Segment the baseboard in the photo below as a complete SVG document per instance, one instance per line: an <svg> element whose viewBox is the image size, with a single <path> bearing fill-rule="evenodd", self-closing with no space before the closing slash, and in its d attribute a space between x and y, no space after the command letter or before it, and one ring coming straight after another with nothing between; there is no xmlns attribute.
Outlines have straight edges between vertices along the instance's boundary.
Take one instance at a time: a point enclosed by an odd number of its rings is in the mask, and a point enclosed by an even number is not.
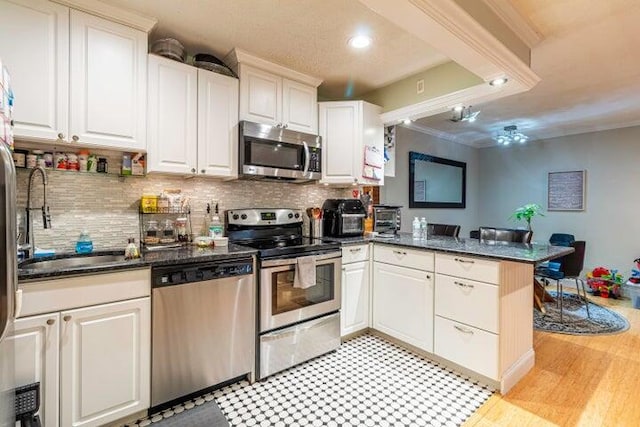
<svg viewBox="0 0 640 427"><path fill-rule="evenodd" d="M341 342L343 343L354 338L371 332L372 330L369 328L364 328L364 329L345 335L341 337Z"/></svg>
<svg viewBox="0 0 640 427"><path fill-rule="evenodd" d="M535 363L535 353L533 348L524 354L508 369L504 373L500 385L500 393L503 395L507 394L509 390L523 378L533 367Z"/></svg>

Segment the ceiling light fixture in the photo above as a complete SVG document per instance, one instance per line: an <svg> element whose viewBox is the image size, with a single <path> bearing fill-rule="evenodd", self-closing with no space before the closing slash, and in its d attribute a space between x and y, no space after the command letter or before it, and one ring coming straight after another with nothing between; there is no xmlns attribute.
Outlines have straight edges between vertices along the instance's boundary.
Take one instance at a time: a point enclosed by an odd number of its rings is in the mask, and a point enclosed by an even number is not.
<svg viewBox="0 0 640 427"><path fill-rule="evenodd" d="M407 118L403 120L402 119L402 123L406 125L410 125L408 124L412 123L412 120L408 118Z"/></svg>
<svg viewBox="0 0 640 427"><path fill-rule="evenodd" d="M473 112L471 106L466 107L462 106L458 106L453 108L452 112L453 114L450 120L454 122L466 121L471 122L476 121L478 114L479 116L480 111Z"/></svg>
<svg viewBox="0 0 640 427"><path fill-rule="evenodd" d="M497 78L490 81L489 84L492 86L501 86L507 83L508 79L505 77L500 77L502 78Z"/></svg>
<svg viewBox="0 0 640 427"><path fill-rule="evenodd" d="M505 126L503 130L498 133L493 139L500 144L504 145L508 145L513 142L521 143L522 144L526 142L529 137L518 131L516 125L511 125L509 126Z"/></svg>
<svg viewBox="0 0 640 427"><path fill-rule="evenodd" d="M372 40L371 37L364 35L358 35L349 39L348 44L352 47L358 49L363 49L369 46L370 45Z"/></svg>

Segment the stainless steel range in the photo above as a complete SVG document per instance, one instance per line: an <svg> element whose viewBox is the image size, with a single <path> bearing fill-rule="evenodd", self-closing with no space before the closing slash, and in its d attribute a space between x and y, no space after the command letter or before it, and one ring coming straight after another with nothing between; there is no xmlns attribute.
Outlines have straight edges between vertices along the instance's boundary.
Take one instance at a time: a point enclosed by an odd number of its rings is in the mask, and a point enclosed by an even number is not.
<svg viewBox="0 0 640 427"><path fill-rule="evenodd" d="M259 271L257 355L257 378L261 379L302 362L339 348L340 342L341 257L339 244L302 236L303 215L301 210L287 209L243 209L226 211L227 235L231 242L258 249Z"/></svg>

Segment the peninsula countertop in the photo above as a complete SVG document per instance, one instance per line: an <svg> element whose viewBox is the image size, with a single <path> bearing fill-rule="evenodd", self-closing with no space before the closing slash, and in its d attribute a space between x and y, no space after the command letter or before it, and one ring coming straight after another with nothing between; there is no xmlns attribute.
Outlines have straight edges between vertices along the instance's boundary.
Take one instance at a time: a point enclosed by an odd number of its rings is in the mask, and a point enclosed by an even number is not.
<svg viewBox="0 0 640 427"><path fill-rule="evenodd" d="M561 257L574 251L572 247L554 246L544 243L538 243L534 242L529 244L482 240L467 238L457 238L445 236L430 236L426 239L414 239L410 233L399 233L392 237L364 236L341 238L324 237L325 239L339 242L343 245L361 244L371 242L382 244L452 253L457 253L462 255L483 257L529 263L537 263Z"/></svg>

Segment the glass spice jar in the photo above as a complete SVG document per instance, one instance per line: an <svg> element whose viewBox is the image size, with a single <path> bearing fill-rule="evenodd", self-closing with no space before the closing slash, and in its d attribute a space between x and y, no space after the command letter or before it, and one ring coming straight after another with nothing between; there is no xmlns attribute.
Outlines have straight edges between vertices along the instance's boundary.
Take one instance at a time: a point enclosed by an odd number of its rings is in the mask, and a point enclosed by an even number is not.
<svg viewBox="0 0 640 427"><path fill-rule="evenodd" d="M160 239L160 243L172 243L176 241L175 235L174 222L170 219L166 219L163 223L162 231Z"/></svg>
<svg viewBox="0 0 640 427"><path fill-rule="evenodd" d="M160 243L160 230L158 226L158 220L148 220L145 226L144 233L144 244L156 244Z"/></svg>

